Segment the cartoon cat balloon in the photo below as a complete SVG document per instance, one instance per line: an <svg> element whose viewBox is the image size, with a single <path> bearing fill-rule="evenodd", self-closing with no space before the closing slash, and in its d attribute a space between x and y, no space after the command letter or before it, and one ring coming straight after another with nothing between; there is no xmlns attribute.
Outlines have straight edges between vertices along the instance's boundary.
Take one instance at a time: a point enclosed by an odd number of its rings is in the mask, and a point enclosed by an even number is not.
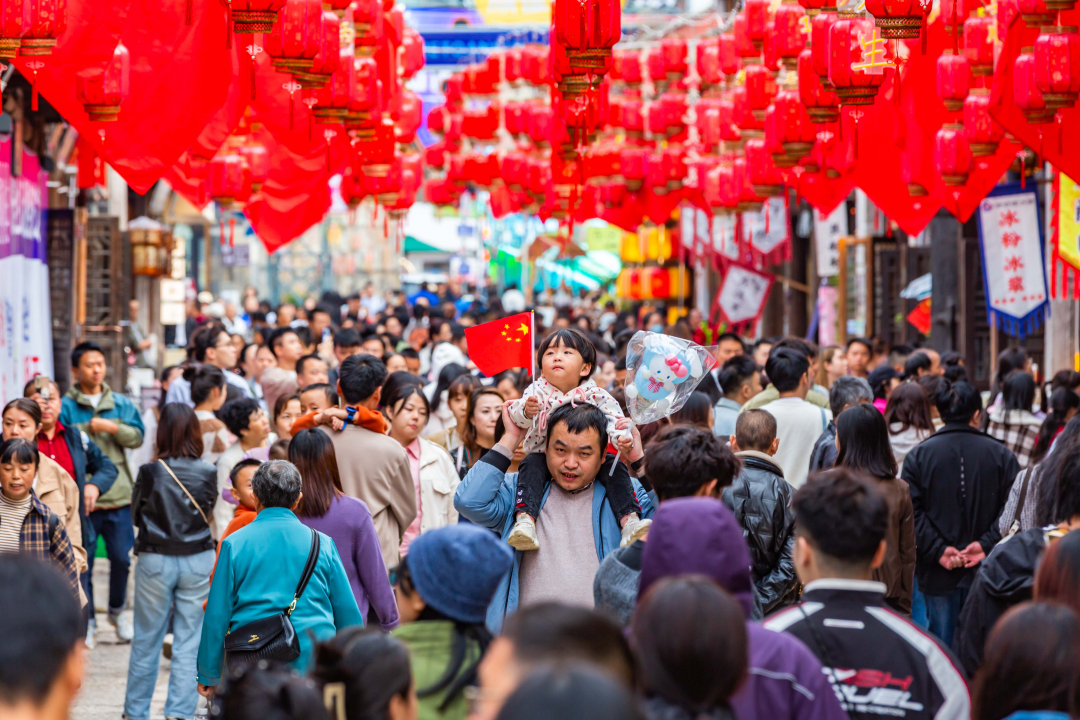
<svg viewBox="0 0 1080 720"><path fill-rule="evenodd" d="M709 350L692 342L663 334L639 331L629 341L627 353L627 373L624 386L628 410L633 421L639 425L655 421L680 410L705 375L716 363L714 356Z"/></svg>

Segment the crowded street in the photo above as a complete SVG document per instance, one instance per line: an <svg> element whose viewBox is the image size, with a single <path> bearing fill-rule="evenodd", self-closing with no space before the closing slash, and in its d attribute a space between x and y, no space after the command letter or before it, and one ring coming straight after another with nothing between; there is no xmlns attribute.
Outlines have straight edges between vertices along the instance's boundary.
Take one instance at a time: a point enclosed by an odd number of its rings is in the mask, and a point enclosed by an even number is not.
<svg viewBox="0 0 1080 720"><path fill-rule="evenodd" d="M222 0L0 0L0 720L981 720L1080 720L1080 181L1080 11L1072 0Z"/></svg>

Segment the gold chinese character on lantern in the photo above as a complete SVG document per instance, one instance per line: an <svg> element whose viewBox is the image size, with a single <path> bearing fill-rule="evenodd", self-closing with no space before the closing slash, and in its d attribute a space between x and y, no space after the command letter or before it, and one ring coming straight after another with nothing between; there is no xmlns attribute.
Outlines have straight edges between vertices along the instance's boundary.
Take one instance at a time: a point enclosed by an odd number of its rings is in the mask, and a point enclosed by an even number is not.
<svg viewBox="0 0 1080 720"><path fill-rule="evenodd" d="M870 74L883 74L885 68L891 66L886 60L886 39L879 37L879 31L875 26L869 39L860 36L859 40L862 48L862 56L860 61L851 64L852 70L860 70Z"/></svg>

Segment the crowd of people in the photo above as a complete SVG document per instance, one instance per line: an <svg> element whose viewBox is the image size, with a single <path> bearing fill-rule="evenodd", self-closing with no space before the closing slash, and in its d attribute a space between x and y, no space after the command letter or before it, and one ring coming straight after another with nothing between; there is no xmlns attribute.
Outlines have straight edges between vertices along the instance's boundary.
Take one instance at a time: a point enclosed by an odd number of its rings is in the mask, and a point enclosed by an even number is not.
<svg viewBox="0 0 1080 720"><path fill-rule="evenodd" d="M92 658L99 618L130 646L123 718L148 720L163 654L170 659L165 718L236 720L616 720L838 720L884 716L949 720L1063 720L1080 716L1080 533L1080 374L1065 369L1040 384L1022 348L1002 351L988 394L975 389L958 354L860 339L825 349L799 337L745 339L709 328L696 311L672 320L657 307L618 308L593 296L556 293L535 326L536 365L485 377L470 359L466 328L524 308L514 288L501 299L447 286L379 296L371 287L357 296L270 307L249 292L241 305L191 306L188 324L176 327L188 360L160 372L160 401L144 410L107 384L106 352L90 341L73 348L71 388L37 376L3 409L0 459L0 710L4 718L65 719ZM716 361L681 407L662 421L634 426L625 406L626 344L641 329L710 345ZM100 544L109 563L104 613L95 612L92 572Z"/></svg>

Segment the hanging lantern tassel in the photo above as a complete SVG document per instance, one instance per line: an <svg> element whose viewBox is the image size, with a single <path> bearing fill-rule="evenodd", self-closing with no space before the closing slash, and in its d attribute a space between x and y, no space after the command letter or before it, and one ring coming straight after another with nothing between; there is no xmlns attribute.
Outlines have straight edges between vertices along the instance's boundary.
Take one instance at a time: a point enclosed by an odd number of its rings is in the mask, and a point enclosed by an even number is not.
<svg viewBox="0 0 1080 720"><path fill-rule="evenodd" d="M289 117L289 130L292 131L294 130L294 114L295 100L294 96L292 92L290 92Z"/></svg>
<svg viewBox="0 0 1080 720"><path fill-rule="evenodd" d="M33 60L26 63L26 66L32 70L32 76L31 80L32 88L32 100L31 107L32 111L38 111L39 107L39 103L38 99L39 95L36 81L38 76L38 71L44 67L44 62L39 60Z"/></svg>
<svg viewBox="0 0 1080 720"><path fill-rule="evenodd" d="M1059 155L1064 155L1063 146L1063 133L1062 114L1060 110L1055 114L1055 118L1058 128L1058 151Z"/></svg>
<svg viewBox="0 0 1080 720"><path fill-rule="evenodd" d="M225 244L226 240L224 224L224 217L221 217L219 221L219 244L223 247ZM219 212L221 212L221 207L219 203Z"/></svg>
<svg viewBox="0 0 1080 720"><path fill-rule="evenodd" d="M232 50L232 38L233 24L231 6L231 0L226 0L227 27L226 30L226 50Z"/></svg>
<svg viewBox="0 0 1080 720"><path fill-rule="evenodd" d="M229 219L229 247L231 248L235 246L234 244L235 218L231 217Z"/></svg>
<svg viewBox="0 0 1080 720"><path fill-rule="evenodd" d="M185 26L191 26L193 22L193 0L186 0L185 7Z"/></svg>
<svg viewBox="0 0 1080 720"><path fill-rule="evenodd" d="M927 52L928 26L928 21L929 11L925 9L922 16L921 34L920 32L921 42L921 54L925 56Z"/></svg>
<svg viewBox="0 0 1080 720"><path fill-rule="evenodd" d="M1020 173L1021 189L1025 189L1025 154L1023 150L1022 150L1016 154L1020 162Z"/></svg>

